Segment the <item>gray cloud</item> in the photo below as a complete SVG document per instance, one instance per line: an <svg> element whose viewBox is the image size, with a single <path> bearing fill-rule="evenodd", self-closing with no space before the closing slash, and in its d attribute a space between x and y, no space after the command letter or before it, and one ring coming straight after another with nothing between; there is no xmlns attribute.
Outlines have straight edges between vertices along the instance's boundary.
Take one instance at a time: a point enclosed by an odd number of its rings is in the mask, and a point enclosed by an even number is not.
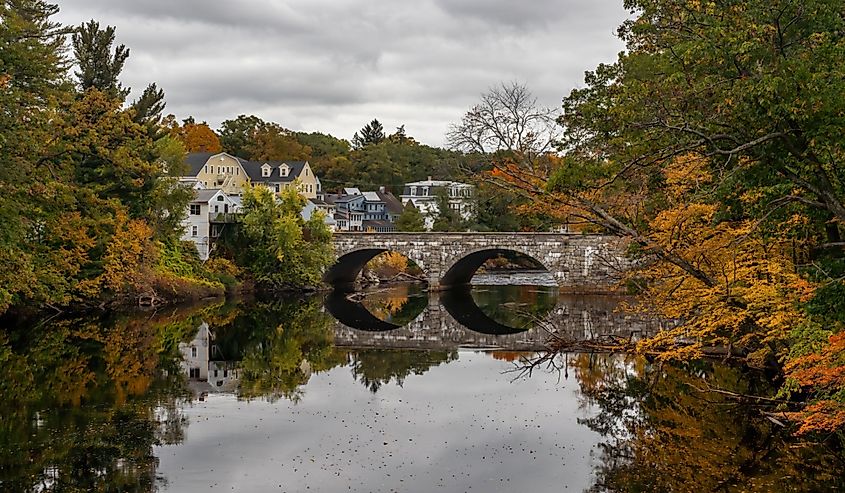
<svg viewBox="0 0 845 493"><path fill-rule="evenodd" d="M123 75L123 83L133 88L132 98L153 80L167 92L168 110L181 118L192 115L213 125L239 114L254 114L296 130L323 131L346 139L374 116L389 129L404 123L409 134L426 143L442 145L448 124L458 120L485 90L501 81L517 80L525 82L543 104L557 107L565 94L582 83L584 71L613 60L623 46L613 35L616 27L628 15L618 0L600 2L539 0L529 3L504 0L423 0L412 2L349 0L243 0L236 2L210 2L202 0L161 0L129 1L61 0L59 21L75 25L92 18L117 27L118 39L132 50Z"/></svg>

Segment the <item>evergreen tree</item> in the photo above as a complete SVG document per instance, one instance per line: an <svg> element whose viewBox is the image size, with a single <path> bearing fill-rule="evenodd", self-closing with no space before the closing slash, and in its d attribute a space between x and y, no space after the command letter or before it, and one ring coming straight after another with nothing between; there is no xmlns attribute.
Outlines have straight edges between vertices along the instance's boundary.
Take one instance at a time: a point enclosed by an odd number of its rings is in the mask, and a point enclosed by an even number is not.
<svg viewBox="0 0 845 493"><path fill-rule="evenodd" d="M403 212L397 219L395 225L397 231L404 232L420 232L425 231L425 222L423 217L419 210L409 201L405 206Z"/></svg>
<svg viewBox="0 0 845 493"><path fill-rule="evenodd" d="M49 19L58 12L58 6L39 0L0 1L0 154L4 163L0 168L0 216L0 263L5 267L0 270L0 313L23 298L35 296L39 286L38 272L41 262L39 244L42 236L37 228L47 228L46 210L59 199L60 191L52 188L47 195L47 184L55 181L51 174L56 172L49 163L38 165L47 144L51 139L50 122L55 113L56 102L70 97L70 89L65 83L66 62L62 49L67 29Z"/></svg>
<svg viewBox="0 0 845 493"><path fill-rule="evenodd" d="M451 208L447 189L440 188L436 191L437 203L438 209L433 226L433 231L446 232L464 231L466 228L463 220L456 210Z"/></svg>
<svg viewBox="0 0 845 493"><path fill-rule="evenodd" d="M354 148L360 149L372 144L377 144L381 142L386 138L382 124L376 119L374 119L353 136L352 144Z"/></svg>
<svg viewBox="0 0 845 493"><path fill-rule="evenodd" d="M134 122L147 127L150 132L150 136L157 140L165 135L161 127L162 117L162 113L165 108L166 104L164 100L165 95L163 90L159 89L155 83L151 83L144 91L139 98L132 103L132 108L134 112L133 117Z"/></svg>
<svg viewBox="0 0 845 493"><path fill-rule="evenodd" d="M133 116L133 121L140 124L145 124L151 122L158 124L162 121L162 114L166 104L164 100L164 91L158 88L156 83L151 83L143 92L139 98L133 102L131 106L135 112Z"/></svg>
<svg viewBox="0 0 845 493"><path fill-rule="evenodd" d="M92 20L81 25L73 35L72 40L74 54L79 69L75 74L83 91L93 88L98 89L112 97L124 101L129 92L129 88L123 88L119 81L119 76L129 55L129 49L124 45L118 45L114 50L112 49L115 39L115 29L112 25L102 29L97 21Z"/></svg>

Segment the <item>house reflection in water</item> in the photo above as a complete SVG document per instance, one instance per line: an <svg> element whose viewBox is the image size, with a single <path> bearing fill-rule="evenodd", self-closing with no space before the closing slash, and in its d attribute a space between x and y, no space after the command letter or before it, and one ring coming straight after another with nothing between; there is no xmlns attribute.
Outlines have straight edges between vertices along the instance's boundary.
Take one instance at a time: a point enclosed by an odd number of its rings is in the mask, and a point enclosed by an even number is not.
<svg viewBox="0 0 845 493"><path fill-rule="evenodd" d="M201 398L205 394L217 392L226 393L236 392L240 382L240 375L239 362L218 360L214 358L219 352L214 344L214 334L206 322L201 323L193 340L188 343L179 343L179 349L182 355L181 369L188 377L189 387L195 395Z"/></svg>

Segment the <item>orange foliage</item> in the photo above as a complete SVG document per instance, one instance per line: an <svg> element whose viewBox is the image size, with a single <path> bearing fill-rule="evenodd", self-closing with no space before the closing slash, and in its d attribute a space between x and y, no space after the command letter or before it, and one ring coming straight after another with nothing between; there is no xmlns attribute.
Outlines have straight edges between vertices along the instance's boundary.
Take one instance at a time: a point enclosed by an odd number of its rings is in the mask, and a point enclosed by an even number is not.
<svg viewBox="0 0 845 493"><path fill-rule="evenodd" d="M799 435L804 435L817 432L834 432L845 428L845 404L831 400L822 400L807 407L800 412L786 413L786 416L801 423L797 433Z"/></svg>
<svg viewBox="0 0 845 493"><path fill-rule="evenodd" d="M98 277L80 282L77 290L82 297L98 297L102 291L107 290L116 293L121 293L137 289L145 272L154 262L156 249L151 240L153 233L152 228L143 221L136 219L129 219L124 211L117 210L115 220L115 231L108 244L103 259L103 271Z"/></svg>
<svg viewBox="0 0 845 493"><path fill-rule="evenodd" d="M207 152L216 153L222 151L222 146L217 135L207 124L201 124L189 123L178 129L177 134L188 152Z"/></svg>

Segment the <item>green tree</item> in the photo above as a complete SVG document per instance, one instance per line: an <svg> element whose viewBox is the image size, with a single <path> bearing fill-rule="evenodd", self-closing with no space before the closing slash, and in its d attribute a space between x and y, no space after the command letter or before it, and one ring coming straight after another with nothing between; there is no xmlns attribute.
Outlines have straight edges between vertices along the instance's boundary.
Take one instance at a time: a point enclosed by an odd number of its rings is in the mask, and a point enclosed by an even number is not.
<svg viewBox="0 0 845 493"><path fill-rule="evenodd" d="M324 222L321 214L316 213L306 222L300 214L306 200L296 192L295 187L289 187L283 191L279 201L265 186L245 191L243 202L243 219L241 231L243 249L234 248L242 253L241 264L246 266L261 287L271 290L296 289L319 286L323 272L333 260L331 234Z"/></svg>
<svg viewBox="0 0 845 493"><path fill-rule="evenodd" d="M138 124L146 126L148 130L150 137L156 140L163 137L166 133L162 126L162 114L166 106L164 91L158 88L156 83L151 83L143 92L139 98L131 103L131 107L133 111L133 121Z"/></svg>
<svg viewBox="0 0 845 493"><path fill-rule="evenodd" d="M248 159L253 159L250 153L255 142L256 134L267 126L267 122L256 116L252 115L239 115L237 118L223 121L219 132L220 142L224 151L232 155Z"/></svg>
<svg viewBox="0 0 845 493"><path fill-rule="evenodd" d="M95 88L107 94L111 97L124 101L129 92L128 88L124 89L119 81L119 77L129 53L129 49L122 44L112 49L115 39L115 28L111 25L102 30L98 21L92 20L78 27L72 38L72 46L78 69L75 73L81 89L84 91L90 88Z"/></svg>
<svg viewBox="0 0 845 493"><path fill-rule="evenodd" d="M385 134L382 124L376 119L374 119L353 136L352 143L353 147L358 149L363 148L369 145L381 143L385 138Z"/></svg>
<svg viewBox="0 0 845 493"><path fill-rule="evenodd" d="M404 207L403 211L397 219L395 223L396 230L403 232L420 232L425 231L425 224L423 216L417 208L409 201Z"/></svg>
<svg viewBox="0 0 845 493"><path fill-rule="evenodd" d="M256 129L250 141L245 148L247 154L254 160L297 161L309 160L311 153L311 149L301 144L292 132L275 123L268 123Z"/></svg>
<svg viewBox="0 0 845 493"><path fill-rule="evenodd" d="M55 179L48 164L42 166L39 162L52 138L51 124L57 102L71 96L70 88L66 81L67 62L63 54L64 37L69 31L50 19L58 12L58 6L39 0L0 2L0 109L0 150L4 163L0 168L0 221L4 226L0 230L0 263L6 266L0 273L0 314L10 305L37 291L37 271L39 263L36 246L41 238L34 232L46 222L44 207L57 199L58 192L43 193Z"/></svg>
<svg viewBox="0 0 845 493"><path fill-rule="evenodd" d="M462 231L466 230L466 225L458 212L451 208L448 192L445 188L436 189L436 195L437 211L433 225L433 231L448 232Z"/></svg>

